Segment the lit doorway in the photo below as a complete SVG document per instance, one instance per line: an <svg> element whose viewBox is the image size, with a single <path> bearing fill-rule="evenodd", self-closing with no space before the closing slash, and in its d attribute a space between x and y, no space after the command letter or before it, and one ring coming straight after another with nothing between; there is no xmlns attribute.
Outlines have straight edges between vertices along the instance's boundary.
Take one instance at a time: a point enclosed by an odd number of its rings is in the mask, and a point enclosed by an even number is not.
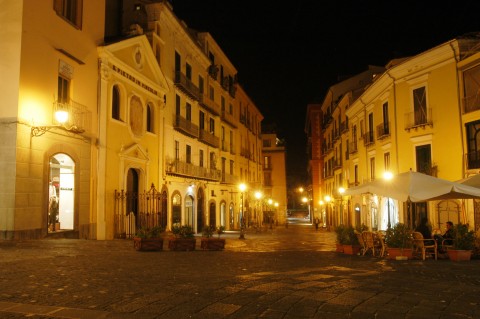
<svg viewBox="0 0 480 319"><path fill-rule="evenodd" d="M185 215L186 225L192 226L193 229L195 229L194 226L194 211L193 207L194 201L192 196L188 195L185 199Z"/></svg>
<svg viewBox="0 0 480 319"><path fill-rule="evenodd" d="M66 154L60 153L51 157L49 163L49 193L48 222L48 232L54 232L62 230L74 230L74 215L75 181L75 164L71 157Z"/></svg>

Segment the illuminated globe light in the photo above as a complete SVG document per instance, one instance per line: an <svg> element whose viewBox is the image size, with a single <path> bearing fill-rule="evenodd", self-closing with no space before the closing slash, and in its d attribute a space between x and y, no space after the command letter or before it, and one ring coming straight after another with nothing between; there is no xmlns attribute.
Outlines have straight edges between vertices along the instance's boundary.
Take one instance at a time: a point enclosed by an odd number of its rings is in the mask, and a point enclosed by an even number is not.
<svg viewBox="0 0 480 319"><path fill-rule="evenodd" d="M262 194L260 191L256 191L258 192L255 192L255 198L257 199L261 199L263 195Z"/></svg>
<svg viewBox="0 0 480 319"><path fill-rule="evenodd" d="M392 173L387 171L388 172L384 172L383 177L385 180L391 180L393 178L393 174Z"/></svg>
<svg viewBox="0 0 480 319"><path fill-rule="evenodd" d="M342 195L345 191L346 190L342 187L341 186L338 190L339 194L341 194Z"/></svg>
<svg viewBox="0 0 480 319"><path fill-rule="evenodd" d="M331 197L328 195L326 195L325 198L325 200L327 203L331 201Z"/></svg>
<svg viewBox="0 0 480 319"><path fill-rule="evenodd" d="M63 124L68 121L68 112L64 110L60 110L55 112L55 118L58 123Z"/></svg>

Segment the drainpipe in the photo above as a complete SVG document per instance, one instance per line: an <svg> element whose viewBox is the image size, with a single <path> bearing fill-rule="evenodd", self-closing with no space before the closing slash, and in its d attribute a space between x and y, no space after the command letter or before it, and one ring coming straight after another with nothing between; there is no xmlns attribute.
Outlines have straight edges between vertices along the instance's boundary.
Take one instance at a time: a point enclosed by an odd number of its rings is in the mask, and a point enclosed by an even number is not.
<svg viewBox="0 0 480 319"><path fill-rule="evenodd" d="M453 53L453 57L455 61L456 79L456 87L459 112L459 121L461 133L460 140L461 138L462 158L462 177L466 177L465 169L466 165L465 162L465 158L464 154L466 154L465 151L464 135L465 131L464 129L464 125L462 125L462 107L460 95L459 90L460 92L460 84L458 70L458 64L459 60L457 57L455 49L452 45L453 41L449 43Z"/></svg>

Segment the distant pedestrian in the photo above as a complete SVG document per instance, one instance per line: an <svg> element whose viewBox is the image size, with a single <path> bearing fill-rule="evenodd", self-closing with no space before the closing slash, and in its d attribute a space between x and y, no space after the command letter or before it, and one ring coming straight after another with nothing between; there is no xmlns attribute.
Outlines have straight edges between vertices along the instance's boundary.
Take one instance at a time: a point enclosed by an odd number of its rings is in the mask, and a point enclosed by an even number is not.
<svg viewBox="0 0 480 319"><path fill-rule="evenodd" d="M319 225L320 222L318 218L315 218L314 224L315 222L315 227L316 231L318 231Z"/></svg>

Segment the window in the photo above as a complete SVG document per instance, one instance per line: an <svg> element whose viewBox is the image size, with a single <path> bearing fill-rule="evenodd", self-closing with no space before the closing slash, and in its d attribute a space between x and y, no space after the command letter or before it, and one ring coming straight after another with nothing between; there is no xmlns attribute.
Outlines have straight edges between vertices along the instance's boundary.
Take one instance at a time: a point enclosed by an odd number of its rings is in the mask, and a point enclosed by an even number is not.
<svg viewBox="0 0 480 319"><path fill-rule="evenodd" d="M210 168L212 169L216 169L216 154L213 152L211 152L210 155Z"/></svg>
<svg viewBox="0 0 480 319"><path fill-rule="evenodd" d="M204 130L205 128L205 113L203 111L199 111L199 126L200 130Z"/></svg>
<svg viewBox="0 0 480 319"><path fill-rule="evenodd" d="M190 64L188 63L186 63L186 77L190 82L192 79L192 68Z"/></svg>
<svg viewBox="0 0 480 319"><path fill-rule="evenodd" d="M112 91L112 118L117 120L121 120L120 115L120 93L119 89L117 85L114 85Z"/></svg>
<svg viewBox="0 0 480 319"><path fill-rule="evenodd" d="M191 161L191 147L190 145L186 145L186 163L189 163L190 165Z"/></svg>
<svg viewBox="0 0 480 319"><path fill-rule="evenodd" d="M383 105L383 131L381 135L388 135L390 134L389 129L389 121L388 106L388 102L385 102Z"/></svg>
<svg viewBox="0 0 480 319"><path fill-rule="evenodd" d="M271 169L271 160L270 156L264 156L264 169L267 170Z"/></svg>
<svg viewBox="0 0 480 319"><path fill-rule="evenodd" d="M371 158L370 159L370 180L373 181L375 180L375 158L373 157Z"/></svg>
<svg viewBox="0 0 480 319"><path fill-rule="evenodd" d="M232 176L234 173L234 161L232 160L230 160L230 168L229 172Z"/></svg>
<svg viewBox="0 0 480 319"><path fill-rule="evenodd" d="M191 122L191 104L187 102L186 105L186 120Z"/></svg>
<svg viewBox="0 0 480 319"><path fill-rule="evenodd" d="M202 94L203 96L204 90L204 80L202 76L199 76L199 88L200 94Z"/></svg>
<svg viewBox="0 0 480 319"><path fill-rule="evenodd" d="M430 175L431 175L432 168L431 155L431 146L432 145L428 144L426 145L416 146L415 149L416 158L417 172L424 173Z"/></svg>
<svg viewBox="0 0 480 319"><path fill-rule="evenodd" d="M83 0L54 0L54 9L58 15L73 25L78 29L82 29L82 17L83 3L82 5Z"/></svg>
<svg viewBox="0 0 480 319"><path fill-rule="evenodd" d="M179 152L180 150L179 141L175 141L175 159L177 162L180 158Z"/></svg>
<svg viewBox="0 0 480 319"><path fill-rule="evenodd" d="M209 96L210 100L214 101L214 89L211 85L209 88Z"/></svg>
<svg viewBox="0 0 480 319"><path fill-rule="evenodd" d="M384 155L384 164L385 170L387 173L390 169L390 153L388 152L387 151Z"/></svg>
<svg viewBox="0 0 480 319"><path fill-rule="evenodd" d="M69 92L70 82L67 78L60 76L58 76L58 102L61 103L68 103L69 101Z"/></svg>
<svg viewBox="0 0 480 319"><path fill-rule="evenodd" d="M181 101L180 100L180 96L176 95L176 101L175 99L176 105L175 103L176 107L176 114L178 117L181 113L180 109L180 105Z"/></svg>
<svg viewBox="0 0 480 319"><path fill-rule="evenodd" d="M210 123L209 132L214 135L215 131L215 122L213 118L210 118L209 125Z"/></svg>
<svg viewBox="0 0 480 319"><path fill-rule="evenodd" d="M147 126L146 124L147 130L147 131L153 133L154 131L154 116L153 105L149 104L147 104L146 116Z"/></svg>
<svg viewBox="0 0 480 319"><path fill-rule="evenodd" d="M358 185L359 184L358 175L358 165L355 165L354 168L354 179L355 185Z"/></svg>
<svg viewBox="0 0 480 319"><path fill-rule="evenodd" d="M418 125L427 124L427 116L426 93L426 89L425 87L421 87L413 90L414 114L414 125Z"/></svg>
<svg viewBox="0 0 480 319"><path fill-rule="evenodd" d="M480 168L480 121L471 122L466 124L467 152L467 163L468 169L476 169Z"/></svg>
<svg viewBox="0 0 480 319"><path fill-rule="evenodd" d="M204 167L204 152L203 150L199 150L199 165L200 167Z"/></svg>
<svg viewBox="0 0 480 319"><path fill-rule="evenodd" d="M480 81L477 79L480 79L480 66L476 66L467 70L463 73L464 81L464 112L468 113L476 110L480 109Z"/></svg>
<svg viewBox="0 0 480 319"><path fill-rule="evenodd" d="M369 113L368 118L368 141L369 143L373 143L374 141L374 128L373 117L373 113Z"/></svg>

